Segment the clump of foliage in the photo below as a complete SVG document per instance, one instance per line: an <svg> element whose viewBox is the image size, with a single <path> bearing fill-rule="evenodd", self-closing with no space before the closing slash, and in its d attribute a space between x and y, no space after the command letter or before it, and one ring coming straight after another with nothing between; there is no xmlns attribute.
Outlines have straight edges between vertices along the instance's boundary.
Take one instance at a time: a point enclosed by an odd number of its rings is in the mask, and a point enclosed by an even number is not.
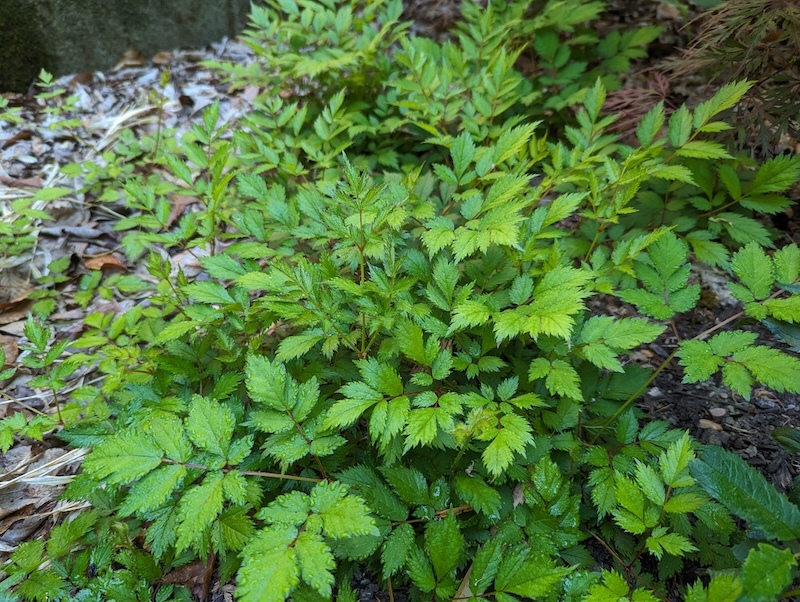
<svg viewBox="0 0 800 602"><path fill-rule="evenodd" d="M800 71L797 60L800 49L800 6L792 0L730 0L720 4L704 14L700 29L694 40L682 56L669 63L670 72L678 76L690 73L701 72L720 82L743 78L755 80L755 84L735 116L733 123L739 127L733 131L734 138L741 146L753 140L765 155L770 155L784 133L796 140L800 135L800 101Z"/></svg>
<svg viewBox="0 0 800 602"><path fill-rule="evenodd" d="M350 581L357 570L379 577L389 592L402 588L414 600L658 600L677 590L687 601L772 599L787 593L798 572L792 550L800 537L800 510L735 455L704 446L659 421L642 424L635 402L663 367L677 357L689 383L716 378L746 398L755 384L800 393L800 360L776 347L758 345L753 332L712 326L681 342L655 374L627 360L629 353L658 337L675 317L694 308L700 295L690 276L693 262L704 261L728 270L731 291L744 305L741 317L791 325L799 320L800 247L777 248L756 216L789 203L780 194L799 178L800 160L774 159L750 171L710 137L729 127L723 117L750 89L750 82L732 82L695 110L682 107L668 119L659 104L640 121L633 147L605 131L614 118L600 116L607 90L601 80L583 87L573 123L554 139L529 110L543 91L519 72L511 26L494 16L526 2L466 8L456 44L407 36L398 2L353 4L280 1L254 14L254 24L267 32L259 47L278 62L227 69L238 78L255 77L267 90L229 141L212 106L174 154L161 154L170 184L132 178L124 188L135 214L123 222L125 250L134 258L153 248L205 248L203 277L191 281L157 251L148 255L147 268L158 284L148 303L117 317L92 314L69 362L97 362L107 380L82 421L60 432L65 441L93 449L66 497L90 500L96 509L58 528L48 543L28 542L13 554L0 589L8 599L186 600L187 591L162 583L167 570L197 561L236 583L239 600L356 600ZM168 227L166 190L199 197L202 208ZM620 318L588 311L589 301L612 297L631 303L639 314ZM31 325L36 359L56 355L41 327ZM56 392L62 384L58 373L41 381Z"/></svg>

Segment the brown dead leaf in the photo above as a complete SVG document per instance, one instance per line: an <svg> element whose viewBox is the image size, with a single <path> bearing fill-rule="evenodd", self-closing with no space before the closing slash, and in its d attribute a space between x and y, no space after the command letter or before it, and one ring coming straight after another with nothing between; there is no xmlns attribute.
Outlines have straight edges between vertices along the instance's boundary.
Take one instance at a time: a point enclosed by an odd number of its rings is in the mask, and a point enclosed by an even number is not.
<svg viewBox="0 0 800 602"><path fill-rule="evenodd" d="M0 272L0 314L5 313L13 308L20 303L25 301L36 288L28 281L10 272Z"/></svg>
<svg viewBox="0 0 800 602"><path fill-rule="evenodd" d="M79 86L87 86L91 84L94 80L94 73L90 71L81 71L72 77L68 85L69 90L73 91Z"/></svg>
<svg viewBox="0 0 800 602"><path fill-rule="evenodd" d="M173 60L173 53L166 51L162 51L155 54L152 58L153 64L160 66L166 66L170 64Z"/></svg>
<svg viewBox="0 0 800 602"><path fill-rule="evenodd" d="M183 213L186 207L198 202L197 197L177 194L172 194L168 197L171 202L171 210L167 220L167 226L172 226Z"/></svg>
<svg viewBox="0 0 800 602"><path fill-rule="evenodd" d="M116 70L128 67L140 67L146 65L146 60L142 52L136 49L129 49L122 54L114 68Z"/></svg>
<svg viewBox="0 0 800 602"><path fill-rule="evenodd" d="M116 271L127 272L128 268L123 261L113 254L108 254L89 258L84 260L84 265L91 270L102 270L103 272Z"/></svg>
<svg viewBox="0 0 800 602"><path fill-rule="evenodd" d="M719 424L713 421L705 419L699 419L698 424L699 428L706 429L712 429L716 431L722 431L723 427Z"/></svg>
<svg viewBox="0 0 800 602"><path fill-rule="evenodd" d="M18 346L16 337L0 335L0 347L2 347L5 357L5 363L0 368L13 365L18 355Z"/></svg>
<svg viewBox="0 0 800 602"><path fill-rule="evenodd" d="M21 333L26 319L33 304L32 301L26 300L5 308L0 303L0 325L10 325L19 322L21 325L19 329L7 327L2 329L9 334L16 334L17 330Z"/></svg>
<svg viewBox="0 0 800 602"><path fill-rule="evenodd" d="M204 562L199 559L173 570L163 576L162 582L166 583L183 584L190 584L195 581L201 579L205 573L206 569Z"/></svg>
<svg viewBox="0 0 800 602"><path fill-rule="evenodd" d="M162 582L180 584L190 589L194 595L196 599L204 600L207 599L210 586L210 582L214 567L214 559L213 555L209 555L206 563L200 560L197 560L189 564L178 568L168 573L162 578Z"/></svg>

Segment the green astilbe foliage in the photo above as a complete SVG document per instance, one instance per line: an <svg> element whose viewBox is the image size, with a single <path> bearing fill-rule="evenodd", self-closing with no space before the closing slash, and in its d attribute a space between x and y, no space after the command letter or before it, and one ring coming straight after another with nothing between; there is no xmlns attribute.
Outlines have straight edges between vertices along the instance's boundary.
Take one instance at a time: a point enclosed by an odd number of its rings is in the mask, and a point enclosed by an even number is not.
<svg viewBox="0 0 800 602"><path fill-rule="evenodd" d="M599 79L582 88L573 123L554 138L528 111L534 85L517 70L515 39L486 12L467 7L457 42L439 43L382 28L395 19L394 4L373 3L351 11L337 5L287 2L270 5L256 20L284 19L263 41L265 56L289 53L275 67L304 92L288 102L276 87L265 93L229 141L219 127L215 106L176 156L163 160L171 183L132 180L126 249L135 256L149 246L208 245L194 279L153 252L145 265L158 284L147 304L115 319L89 315L90 331L74 343L109 376L102 390L107 410L63 431L66 441L93 449L66 495L94 502L98 515L78 539L113 543L98 563L98 580L66 564L47 594L109 589L118 565L139 576L137 599L179 600L185 593L165 587L161 576L172 568L213 558L223 580L234 579L240 600L356 599L349 585L356 570L382 577L385 588L404 588L413 599L558 600L657 599L666 595L683 569L717 570L711 580L680 588L696 600L724 591L755 592L759 570L774 558L780 561L772 587L783 592L796 567L788 556L794 532L760 533L764 513L778 508L791 519L790 503L765 485L746 497L731 459L716 456L664 422L643 423L634 403L655 376L628 360L628 354L661 336L667 320L693 309L698 291L689 283L692 263L712 260L729 270L731 289L753 319L797 322L797 247L778 248L746 202L785 203L780 195L797 175L795 162L770 162L748 173L712 135L728 126L720 117L746 94L749 82L735 82L692 111L683 106L668 121L658 105L639 124L635 148L605 132L614 119L600 115L607 89ZM724 383L744 395L755 382L798 393L795 359L777 348L758 345L747 330L699 334L676 349L688 381L707 379L721 369ZM20 597L44 599L24 586L37 567L71 545L63 533L51 549L25 547L7 571ZM199 211L169 229L162 219L170 187L183 187L204 200ZM588 309L602 306L604 294L635 304L640 315L618 318ZM691 199L680 211L694 226L660 221L674 198ZM612 570L597 572L593 540L614 553ZM701 206L704 199L725 194L716 214ZM737 530L732 514L752 523L754 533ZM259 66L252 77L273 78L267 66ZM245 83L248 71L228 71ZM744 192L734 199L734 177ZM748 511L751 500L767 510ZM740 559L731 550L753 550Z"/></svg>

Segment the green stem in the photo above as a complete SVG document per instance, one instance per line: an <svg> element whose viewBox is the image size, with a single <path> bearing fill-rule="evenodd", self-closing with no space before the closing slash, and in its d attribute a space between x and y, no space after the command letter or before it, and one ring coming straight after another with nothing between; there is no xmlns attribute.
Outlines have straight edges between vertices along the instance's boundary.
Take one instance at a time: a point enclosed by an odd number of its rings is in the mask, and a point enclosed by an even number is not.
<svg viewBox="0 0 800 602"><path fill-rule="evenodd" d="M600 436L613 422L617 420L622 413L627 410L630 405L635 401L652 382L667 366L677 354L680 348L676 348L661 364L653 373L646 382L641 385L622 405L602 426L591 441L589 445L594 445Z"/></svg>

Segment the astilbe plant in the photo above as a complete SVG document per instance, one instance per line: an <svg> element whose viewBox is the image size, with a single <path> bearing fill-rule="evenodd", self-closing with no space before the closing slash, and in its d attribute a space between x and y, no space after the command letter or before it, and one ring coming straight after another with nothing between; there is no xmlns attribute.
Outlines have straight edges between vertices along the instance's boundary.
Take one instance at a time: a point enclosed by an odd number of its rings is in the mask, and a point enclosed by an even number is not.
<svg viewBox="0 0 800 602"><path fill-rule="evenodd" d="M714 325L679 344L655 374L627 360L629 353L657 338L674 318L695 308L700 290L689 281L692 262L716 257L747 317L791 324L799 320L800 249L794 244L772 251L772 238L753 216L787 202L779 194L798 178L800 161L774 160L748 174L711 135L728 127L720 116L737 104L751 84L732 82L694 111L682 106L668 120L658 104L639 123L634 147L605 132L614 119L600 115L607 93L601 81L586 89L574 123L555 141L526 112L530 88L515 66L514 53L489 27L491 15L468 8L460 44L401 37L387 49L373 106L357 91L324 89L285 105L276 87L229 144L219 133L213 106L197 133L167 165L187 191L203 196L205 208L166 232L158 218L164 201L152 183L131 182L126 189L140 214L128 219L125 247L134 256L148 246L210 245L203 276L191 281L156 252L146 262L159 287L147 306L114 323L90 315L94 329L72 344L88 350L71 360L102 360L108 409L61 433L68 442L93 449L66 497L91 500L97 509L55 532L48 545L30 541L13 554L4 583L26 600L82 598L184 600L187 592L160 581L168 568L201 561L223 581L234 578L241 601L357 599L350 585L356 570L373 574L390 593L402 588L413 600L656 600L677 589L687 600L768 599L786 593L797 572L792 548L800 537L800 510L739 459L657 421L641 424L635 401L670 360L678 357L688 383L714 376L745 397L757 382L781 391L800 391L800 360L776 347L757 345L754 333ZM316 35L330 37L324 19L356 19L359 12L311 3L282 2L273 12L295 25L320 19ZM603 294L635 305L638 316L620 318L589 312L587 303ZM296 80L300 84L341 65L334 53L321 53L317 70ZM665 219L677 198L699 235ZM394 114L390 136L374 115ZM748 522L750 532L737 529L731 514ZM138 354L120 352L119 334ZM73 558L65 551L87 545ZM53 568L35 571L47 559Z"/></svg>

